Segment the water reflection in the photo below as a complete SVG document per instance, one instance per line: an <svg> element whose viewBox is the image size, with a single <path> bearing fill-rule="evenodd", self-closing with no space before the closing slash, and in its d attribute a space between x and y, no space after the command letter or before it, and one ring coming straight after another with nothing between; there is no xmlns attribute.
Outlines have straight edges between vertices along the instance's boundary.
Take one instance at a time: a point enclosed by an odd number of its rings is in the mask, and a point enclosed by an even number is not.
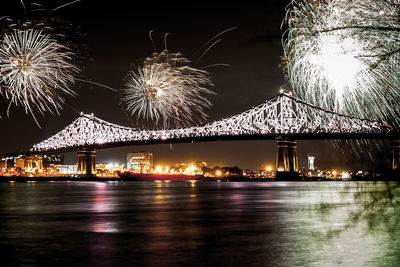
<svg viewBox="0 0 400 267"><path fill-rule="evenodd" d="M399 207L399 187L397 183L376 183L361 182L357 183L345 183L313 184L299 191L297 203L301 208L284 219L291 222L291 228L289 232L289 238L294 240L294 244L302 244L302 249L292 247L287 256L290 264L295 263L300 257L305 260L309 257L313 258L314 263L350 266L382 265L387 266L398 266L400 262L400 245L399 241L400 231L398 224L400 218ZM303 231L304 236L291 234Z"/></svg>
<svg viewBox="0 0 400 267"><path fill-rule="evenodd" d="M111 191L106 183L100 182L95 183L95 188L93 198L91 202L93 207L91 209L94 214L92 220L90 229L94 232L101 233L114 233L119 232L118 226L116 222L112 220L112 216L110 216L110 213L114 212L116 204L113 203L113 199L109 197Z"/></svg>
<svg viewBox="0 0 400 267"><path fill-rule="evenodd" d="M40 183L35 185L24 183L0 183L0 249L7 255L1 260L6 265L41 265L56 264L79 265L196 266L326 266L332 265L357 266L400 266L399 189L398 184L341 182L335 183L243 183L237 182L193 183L189 182L153 183L128 182L122 183L85 183L81 182L59 183Z"/></svg>

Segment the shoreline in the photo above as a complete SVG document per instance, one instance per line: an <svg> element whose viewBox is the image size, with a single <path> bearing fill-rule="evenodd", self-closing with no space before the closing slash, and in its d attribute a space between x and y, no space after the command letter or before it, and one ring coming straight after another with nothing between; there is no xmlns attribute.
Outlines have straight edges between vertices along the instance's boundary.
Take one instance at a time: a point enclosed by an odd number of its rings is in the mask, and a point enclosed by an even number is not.
<svg viewBox="0 0 400 267"><path fill-rule="evenodd" d="M351 181L400 181L394 177L379 177L379 179L371 179L360 177L355 178L351 179L331 179L319 177L307 177L301 178L294 180L283 180L281 179L277 181L275 178L259 178L237 177L205 177L201 179L195 181L198 182L291 182L335 182L340 181L344 182ZM14 176L0 176L0 182L67 182L107 182L111 181L113 182L117 182L121 181L138 182L137 180L128 178L112 177L74 177L70 176L62 177L36 177ZM167 182L161 180L158 182Z"/></svg>

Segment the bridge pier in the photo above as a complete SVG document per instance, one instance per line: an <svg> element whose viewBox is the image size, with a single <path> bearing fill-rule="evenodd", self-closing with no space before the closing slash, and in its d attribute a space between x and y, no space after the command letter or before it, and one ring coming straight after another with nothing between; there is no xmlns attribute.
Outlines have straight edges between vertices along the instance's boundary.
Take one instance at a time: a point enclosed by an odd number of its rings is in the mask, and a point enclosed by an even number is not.
<svg viewBox="0 0 400 267"><path fill-rule="evenodd" d="M96 150L94 149L88 149L84 148L79 151L78 150L77 165L77 171L79 176L82 177L95 177L96 175Z"/></svg>
<svg viewBox="0 0 400 267"><path fill-rule="evenodd" d="M392 150L393 154L392 165L392 169L395 171L400 169L400 140L393 140L392 143Z"/></svg>
<svg viewBox="0 0 400 267"><path fill-rule="evenodd" d="M296 145L296 140L278 140L277 143L278 153L277 151L276 176L276 180L299 180L298 169L298 163Z"/></svg>
<svg viewBox="0 0 400 267"><path fill-rule="evenodd" d="M398 139L392 141L392 165L393 175L397 176L396 177L397 179L400 175L400 140Z"/></svg>

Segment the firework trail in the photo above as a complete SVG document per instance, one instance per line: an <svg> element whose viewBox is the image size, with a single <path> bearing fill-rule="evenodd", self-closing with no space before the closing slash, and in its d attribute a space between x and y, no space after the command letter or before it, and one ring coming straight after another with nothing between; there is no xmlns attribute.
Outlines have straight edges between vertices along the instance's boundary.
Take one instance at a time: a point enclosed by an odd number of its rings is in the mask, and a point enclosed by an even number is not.
<svg viewBox="0 0 400 267"><path fill-rule="evenodd" d="M162 52L155 52L152 56L145 59L142 65L130 71L127 76L125 86L122 92L122 101L126 107L131 116L136 116L143 120L155 122L156 125L162 124L165 129L168 125L181 126L186 125L196 120L200 120L207 117L203 110L210 107L211 103L207 100L206 96L214 93L205 86L213 86L208 72L204 70L194 68L190 66L190 60L184 57L179 53L171 53L166 50Z"/></svg>
<svg viewBox="0 0 400 267"><path fill-rule="evenodd" d="M304 100L328 109L351 116L375 119L389 122L395 127L399 128L400 122L400 0L305 0L297 1L293 0L287 11L286 21L288 28L283 41L285 54L284 59L284 67L296 95Z"/></svg>
<svg viewBox="0 0 400 267"><path fill-rule="evenodd" d="M58 10L66 7L76 3L81 2L81 0L75 0L64 3L51 9L46 8L39 2L32 2L28 1L20 0L21 5L26 12L32 12L43 11L48 13L49 14L54 12ZM24 3L27 2L28 2L28 4Z"/></svg>
<svg viewBox="0 0 400 267"><path fill-rule="evenodd" d="M3 38L0 43L0 83L2 95L13 104L24 107L25 111L33 116L35 111L42 113L46 111L57 112L63 102L63 96L68 95L74 95L74 91L70 88L74 83L74 75L78 72L78 68L71 63L74 53L55 39L52 34L48 33L41 29L31 28L26 29L16 29L4 34Z"/></svg>

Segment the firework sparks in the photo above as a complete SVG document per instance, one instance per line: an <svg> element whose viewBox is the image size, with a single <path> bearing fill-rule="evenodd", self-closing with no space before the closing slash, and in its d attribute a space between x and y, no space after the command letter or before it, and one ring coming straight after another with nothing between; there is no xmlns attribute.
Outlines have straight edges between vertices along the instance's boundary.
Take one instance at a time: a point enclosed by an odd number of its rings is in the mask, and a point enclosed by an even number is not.
<svg viewBox="0 0 400 267"><path fill-rule="evenodd" d="M64 95L74 95L73 91L70 87L74 82L74 75L79 71L71 62L71 58L75 55L68 48L60 43L50 34L38 29L32 28L30 29L16 29L4 35L0 45L0 78L1 92L10 102L25 108L25 111L30 113L34 116L35 111L42 113L46 111L54 112L59 110Z"/></svg>
<svg viewBox="0 0 400 267"><path fill-rule="evenodd" d="M166 50L160 53L155 53L150 57L146 58L142 65L128 73L122 99L128 112L133 116L137 115L141 119L148 121L152 121L158 124L162 123L165 128L169 125L182 126L194 121L206 118L204 109L210 107L211 103L207 100L206 96L214 93L204 86L212 86L212 82L207 71L190 67L190 61L179 53L171 53Z"/></svg>
<svg viewBox="0 0 400 267"><path fill-rule="evenodd" d="M382 120L391 122L396 127L400 127L400 19L400 0L332 0L326 1L312 0L292 1L287 14L288 32L284 43L285 57L284 63L289 79L296 94L305 101L348 115Z"/></svg>

